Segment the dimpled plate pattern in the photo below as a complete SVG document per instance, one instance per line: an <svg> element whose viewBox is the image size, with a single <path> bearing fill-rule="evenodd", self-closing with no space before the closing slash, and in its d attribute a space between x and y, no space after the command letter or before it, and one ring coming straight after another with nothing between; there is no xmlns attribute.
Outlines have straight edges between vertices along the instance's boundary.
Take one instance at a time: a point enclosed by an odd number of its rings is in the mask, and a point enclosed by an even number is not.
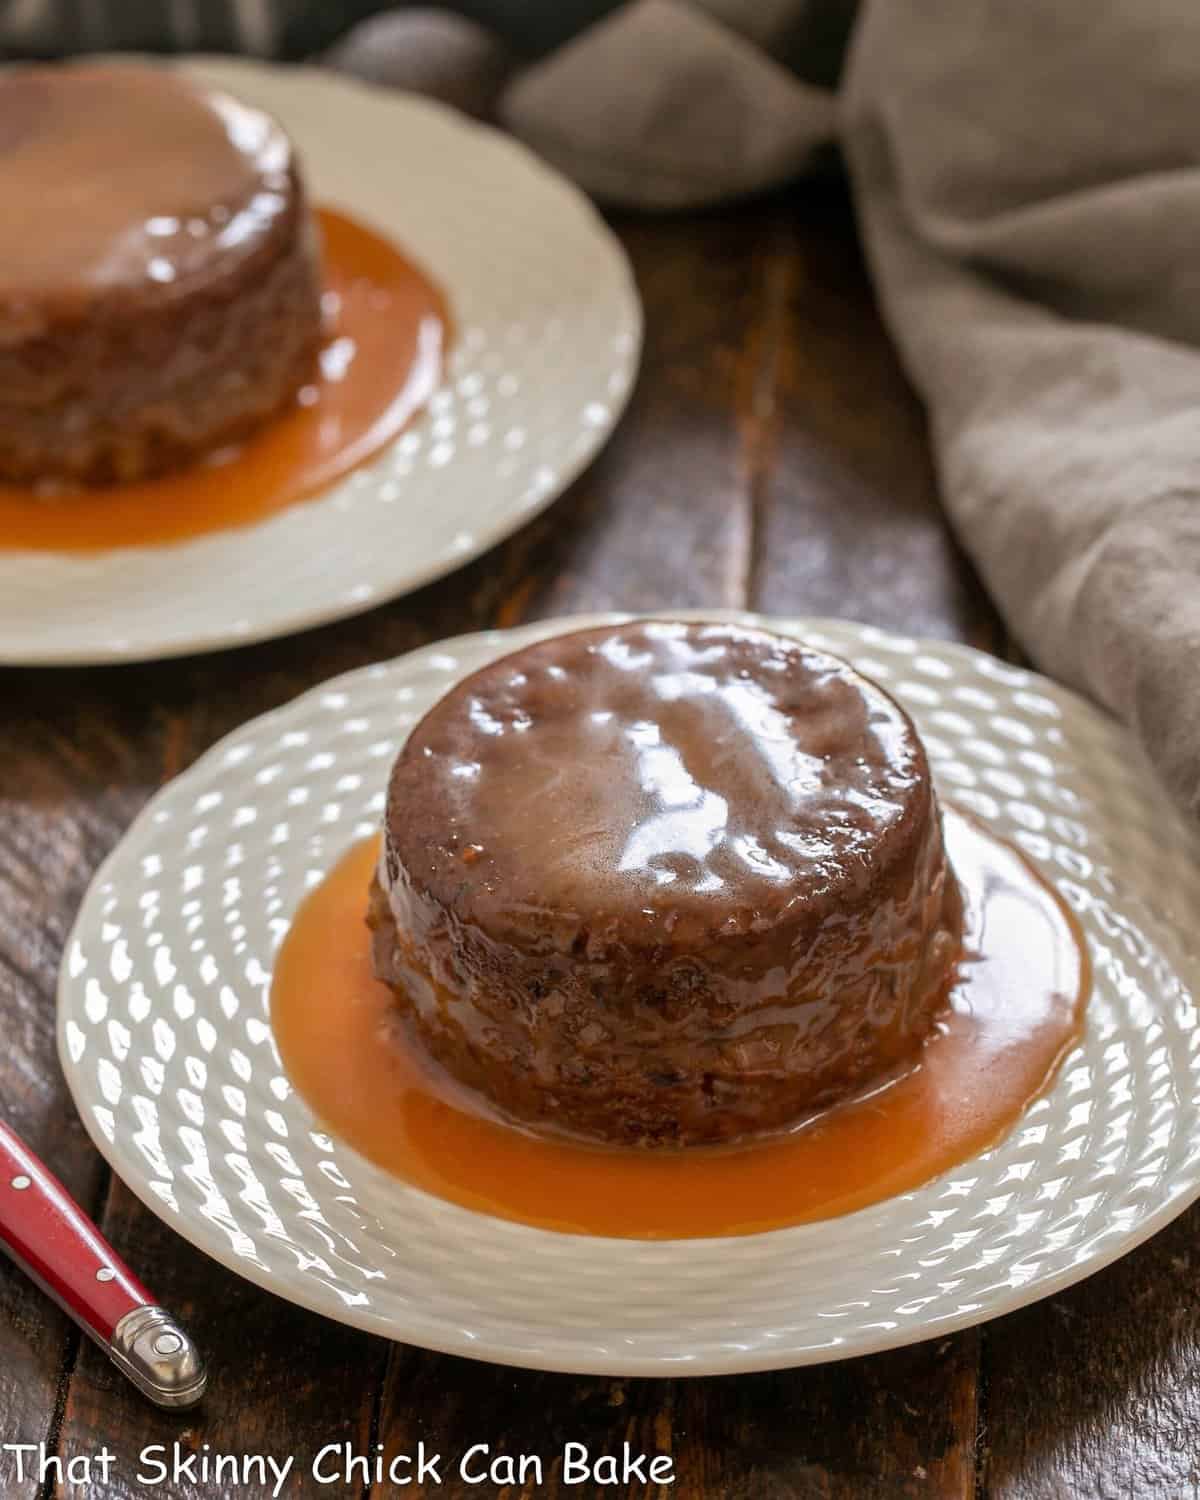
<svg viewBox="0 0 1200 1500"><path fill-rule="evenodd" d="M84 1123L117 1172L156 1214L214 1258L278 1294L345 1322L415 1344L512 1364L579 1372L636 1375L728 1372L824 1361L914 1341L986 1319L1059 1289L1122 1254L1182 1210L1200 1191L1200 1038L1195 1001L1200 965L1179 938L1200 903L1197 843L1158 790L1126 734L1085 703L1042 678L961 646L905 639L846 622L760 619L705 611L794 633L847 657L906 704L924 736L942 793L1020 846L1068 900L1087 932L1096 974L1085 1039L1002 1144L921 1188L843 1218L749 1237L650 1243L559 1235L475 1214L395 1182L324 1133L282 1075L267 1019L272 956L300 899L351 841L378 828L388 767L409 727L455 681L493 657L560 629L604 622L601 616L454 639L335 680L237 731L155 797L95 878L66 949L59 994L60 1057Z"/></svg>
<svg viewBox="0 0 1200 1500"><path fill-rule="evenodd" d="M342 208L384 231L429 269L447 291L457 330L443 384L411 426L388 449L309 503L293 506L260 523L167 545L74 555L0 550L0 662L83 663L153 658L247 643L361 611L449 572L492 546L550 503L598 451L616 422L633 384L641 342L641 307L623 251L584 196L513 140L430 100L378 89L325 71L204 58L188 66L195 75L277 115L296 142L314 201Z"/></svg>

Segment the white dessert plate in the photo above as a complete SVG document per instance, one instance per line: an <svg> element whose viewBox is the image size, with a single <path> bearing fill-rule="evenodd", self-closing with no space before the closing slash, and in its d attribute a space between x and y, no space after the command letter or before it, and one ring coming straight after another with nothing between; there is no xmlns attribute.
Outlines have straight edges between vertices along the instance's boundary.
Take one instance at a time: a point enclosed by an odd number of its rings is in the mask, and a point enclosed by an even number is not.
<svg viewBox="0 0 1200 1500"><path fill-rule="evenodd" d="M277 115L298 146L313 201L345 210L387 235L419 261L446 290L457 329L444 381L425 411L384 452L309 502L295 505L261 523L170 544L73 554L0 550L0 663L23 664L97 663L163 657L248 643L353 614L440 577L502 540L556 498L604 444L632 389L641 343L641 305L622 249L584 195L515 141L440 104L314 69L205 58L186 63L189 72Z"/></svg>
<svg viewBox="0 0 1200 1500"><path fill-rule="evenodd" d="M59 1054L84 1124L116 1172L156 1214L213 1258L273 1292L345 1323L418 1345L515 1365L610 1375L710 1374L823 1362L944 1334L1039 1299L1102 1267L1166 1224L1200 1193L1200 964L1182 937L1200 904L1200 860L1194 838L1158 789L1126 734L1078 698L1037 676L961 646L905 639L844 622L706 614L786 630L847 657L906 704L925 738L941 792L1020 847L1065 897L1086 931L1096 974L1084 1039L1003 1143L918 1189L845 1217L742 1238L646 1242L556 1234L468 1211L393 1180L325 1133L283 1076L267 1018L273 956L300 899L352 841L378 828L389 764L413 721L460 676L527 641L603 617L463 637L342 677L247 725L215 747L151 802L94 879L66 949L59 991Z"/></svg>

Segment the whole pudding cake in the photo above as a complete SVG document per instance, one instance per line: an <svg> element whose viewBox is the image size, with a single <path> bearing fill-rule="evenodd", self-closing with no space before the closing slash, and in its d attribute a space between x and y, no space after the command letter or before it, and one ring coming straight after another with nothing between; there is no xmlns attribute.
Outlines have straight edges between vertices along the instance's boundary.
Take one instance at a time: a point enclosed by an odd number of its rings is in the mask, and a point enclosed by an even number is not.
<svg viewBox="0 0 1200 1500"><path fill-rule="evenodd" d="M311 375L321 329L318 244L291 145L280 127L265 114L162 68L102 63L17 69L0 76L0 177L7 201L0 222L0 478L25 483L48 479L85 483L140 479L242 438L278 411Z"/></svg>
<svg viewBox="0 0 1200 1500"><path fill-rule="evenodd" d="M510 1122L611 1144L684 1145L720 1142L782 1129L912 1060L945 1005L960 957L962 902L946 857L926 756L907 714L881 690L841 661L787 638L727 624L637 622L553 637L491 664L452 689L413 730L391 773L383 853L371 898L374 962L417 1046Z"/></svg>

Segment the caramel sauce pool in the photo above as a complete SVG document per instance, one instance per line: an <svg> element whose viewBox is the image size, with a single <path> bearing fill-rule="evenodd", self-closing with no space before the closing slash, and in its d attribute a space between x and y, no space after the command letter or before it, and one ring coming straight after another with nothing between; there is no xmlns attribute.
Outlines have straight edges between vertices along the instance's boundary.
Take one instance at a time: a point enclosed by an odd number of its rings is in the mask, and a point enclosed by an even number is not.
<svg viewBox="0 0 1200 1500"><path fill-rule="evenodd" d="M345 215L319 209L329 327L312 382L289 408L237 448L153 480L43 494L29 488L0 484L0 548L77 552L168 542L257 522L324 489L382 450L426 403L438 383L451 324L444 296L420 269L386 239Z"/></svg>
<svg viewBox="0 0 1200 1500"><path fill-rule="evenodd" d="M1059 899L1017 852L950 808L945 810L945 841L967 903L966 957L946 1015L914 1066L894 1080L824 1112L788 1135L739 1147L664 1151L609 1150L533 1137L485 1115L412 1053L395 1018L389 991L372 976L365 898L380 846L375 838L353 847L301 906L277 959L271 997L272 1025L285 1068L294 1086L327 1128L365 1156L411 1185L472 1209L558 1231L633 1238L687 1238L753 1233L840 1215L918 1186L998 1142L1046 1085L1081 1031L1091 975L1081 932Z"/></svg>

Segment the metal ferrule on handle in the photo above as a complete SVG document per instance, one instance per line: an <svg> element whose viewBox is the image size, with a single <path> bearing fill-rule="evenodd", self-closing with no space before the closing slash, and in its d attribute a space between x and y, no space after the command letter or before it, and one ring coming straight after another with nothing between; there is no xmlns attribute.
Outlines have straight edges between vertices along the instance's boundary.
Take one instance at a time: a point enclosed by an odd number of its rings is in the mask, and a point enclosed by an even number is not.
<svg viewBox="0 0 1200 1500"><path fill-rule="evenodd" d="M207 1382L203 1362L187 1333L157 1304L59 1182L13 1132L0 1121L0 1248L58 1303L148 1398L164 1408L189 1408L201 1399Z"/></svg>

